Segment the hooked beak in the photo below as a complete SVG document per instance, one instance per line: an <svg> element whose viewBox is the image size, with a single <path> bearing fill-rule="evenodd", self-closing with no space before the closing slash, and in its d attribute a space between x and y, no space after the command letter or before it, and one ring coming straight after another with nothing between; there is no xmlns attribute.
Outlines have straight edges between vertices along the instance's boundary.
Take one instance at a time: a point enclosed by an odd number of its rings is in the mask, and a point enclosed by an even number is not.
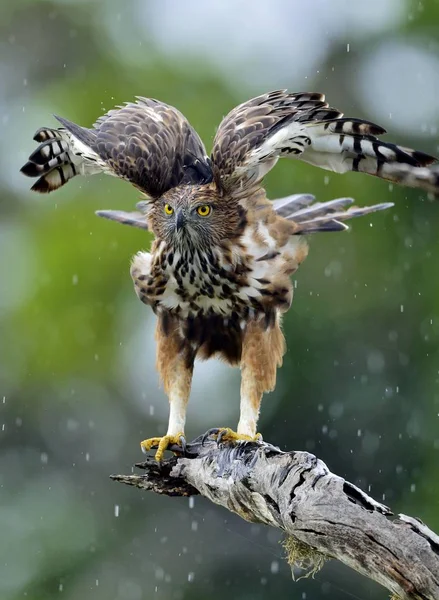
<svg viewBox="0 0 439 600"><path fill-rule="evenodd" d="M181 210L177 211L176 218L176 230L177 232L184 226L185 222L183 211L180 209Z"/></svg>

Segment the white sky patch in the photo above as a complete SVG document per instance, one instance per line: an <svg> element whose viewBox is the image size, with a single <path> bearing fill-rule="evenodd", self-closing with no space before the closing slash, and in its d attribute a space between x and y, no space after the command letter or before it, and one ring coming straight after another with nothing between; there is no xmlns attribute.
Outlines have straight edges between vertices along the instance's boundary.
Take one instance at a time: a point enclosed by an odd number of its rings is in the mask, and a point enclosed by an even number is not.
<svg viewBox="0 0 439 600"><path fill-rule="evenodd" d="M389 41L383 43L363 57L352 86L358 102L363 106L365 111L390 130L399 130L403 133L429 137L436 134L439 116L439 106L436 100L439 95L439 58L432 52L414 43L410 46L404 41ZM353 74L347 74L350 78Z"/></svg>
<svg viewBox="0 0 439 600"><path fill-rule="evenodd" d="M377 32L397 27L406 14L407 0L370 0L366 3L350 2L342 0L272 0L268 3L251 0L187 0L181 3L170 0L136 1L136 18L110 10L104 4L102 18L119 51L130 56L134 62L145 55L139 49L139 43L153 42L163 54L180 59L183 65L192 70L204 62L213 65L231 85L246 83L251 88L277 87L298 82L314 74L324 60L330 45L344 39L354 49L354 43Z"/></svg>

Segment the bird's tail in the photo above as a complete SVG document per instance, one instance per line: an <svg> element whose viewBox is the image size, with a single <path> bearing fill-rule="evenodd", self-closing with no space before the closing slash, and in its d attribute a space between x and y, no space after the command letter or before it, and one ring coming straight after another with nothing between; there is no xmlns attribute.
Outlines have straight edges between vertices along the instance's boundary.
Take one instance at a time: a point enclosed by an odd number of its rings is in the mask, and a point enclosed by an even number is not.
<svg viewBox="0 0 439 600"><path fill-rule="evenodd" d="M29 157L28 162L19 170L25 175L29 177L38 178L31 189L40 193L49 193L59 188L65 184L79 172L75 163L75 157L72 151L69 138L64 129L54 129L42 127L36 132L33 139L40 143L36 149Z"/></svg>
<svg viewBox="0 0 439 600"><path fill-rule="evenodd" d="M341 231L348 229L344 222L349 219L365 215L392 207L394 203L384 203L363 207L348 206L353 204L354 200L351 198L341 198L332 200L327 202L315 203L315 197L311 195L298 194L273 201L273 207L278 215L283 217L293 222L297 227L294 234L299 235L309 234L318 232Z"/></svg>

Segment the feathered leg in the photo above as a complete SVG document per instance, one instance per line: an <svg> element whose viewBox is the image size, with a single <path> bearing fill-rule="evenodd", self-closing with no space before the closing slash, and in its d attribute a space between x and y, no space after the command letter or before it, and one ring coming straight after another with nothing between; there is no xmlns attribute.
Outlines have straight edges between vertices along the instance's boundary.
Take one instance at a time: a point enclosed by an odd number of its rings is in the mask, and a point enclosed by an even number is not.
<svg viewBox="0 0 439 600"><path fill-rule="evenodd" d="M163 319L158 319L156 332L157 348L157 369L163 382L165 391L168 395L170 406L168 429L165 436L147 439L140 443L143 451L147 451L153 448L157 448L156 457L157 462L161 460L164 452L170 445L175 444L184 447L185 443L184 432L187 407L191 386L194 361L194 355L181 351L182 341L177 329L168 332L169 323L164 327Z"/></svg>
<svg viewBox="0 0 439 600"><path fill-rule="evenodd" d="M279 317L277 317L275 324L267 329L262 321L254 321L249 323L244 336L241 363L241 383L240 416L236 434L230 429L225 429L220 432L220 439L233 441L240 440L253 440L261 437L257 432L257 426L261 401L264 393L274 389L276 382L276 370L282 363L282 358L285 351L285 343L283 334L280 328Z"/></svg>

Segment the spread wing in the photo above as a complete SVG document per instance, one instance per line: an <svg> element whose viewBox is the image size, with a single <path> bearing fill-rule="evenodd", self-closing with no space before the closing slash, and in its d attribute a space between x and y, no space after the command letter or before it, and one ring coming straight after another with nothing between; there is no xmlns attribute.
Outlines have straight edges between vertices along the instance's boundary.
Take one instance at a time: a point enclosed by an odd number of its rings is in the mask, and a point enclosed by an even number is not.
<svg viewBox="0 0 439 600"><path fill-rule="evenodd" d="M215 183L221 191L238 196L247 195L262 179L281 157L296 158L325 169L340 173L359 171L416 187L419 180L415 177L408 177L407 172L414 168L424 167L437 160L433 156L379 140L377 136L387 133L382 127L367 121L353 118L343 118L343 113L328 106L322 93L298 93L288 94L284 89L262 95L236 107L223 120L216 134L211 157ZM394 164L405 165L404 169L391 169Z"/></svg>
<svg viewBox="0 0 439 600"><path fill-rule="evenodd" d="M148 196L155 198L172 188L185 183L206 183L212 180L211 166L201 139L183 115L175 108L156 100L138 97L137 101L112 110L99 118L92 128L85 128L61 117L57 117L64 127L58 130L43 129L37 133L35 138L42 143L30 157L29 161L21 170L28 176L42 176L33 189L42 192L50 192L64 184L68 179L78 174L86 175L97 172L106 172L128 180Z"/></svg>

